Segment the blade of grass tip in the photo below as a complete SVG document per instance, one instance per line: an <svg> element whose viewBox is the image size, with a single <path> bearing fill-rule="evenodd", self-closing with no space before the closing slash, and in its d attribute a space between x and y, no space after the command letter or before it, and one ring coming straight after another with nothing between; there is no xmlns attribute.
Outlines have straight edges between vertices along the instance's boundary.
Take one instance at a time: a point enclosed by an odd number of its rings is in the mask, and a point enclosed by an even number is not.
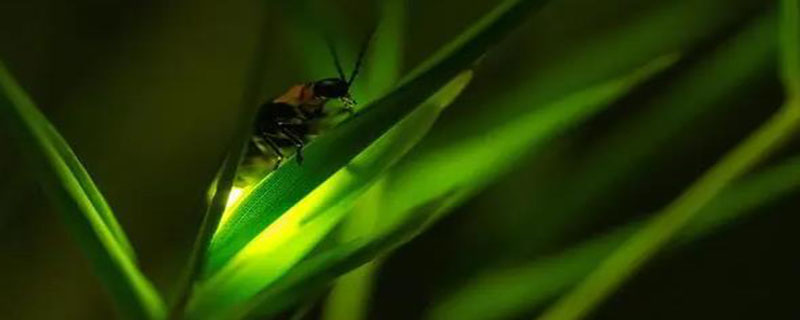
<svg viewBox="0 0 800 320"><path fill-rule="evenodd" d="M797 61L800 36L797 12L782 12L780 24L783 74L789 100L771 118L731 151L687 189L684 193L666 207L600 264L592 273L573 290L542 315L541 319L574 319L583 317L635 272L662 247L670 241L708 202L712 200L732 181L742 175L766 157L795 133L800 122L800 100L797 95L800 76ZM782 0L781 11L798 10L797 0Z"/></svg>
<svg viewBox="0 0 800 320"><path fill-rule="evenodd" d="M299 264L275 283L260 293L253 299L236 310L236 316L252 315L267 318L272 316L299 301L303 298L318 291L339 276L372 260L376 257L392 250L411 240L429 225L432 217L439 212L448 210L454 203L454 199L460 198L456 192L450 192L415 209L413 214L408 215L392 229L387 230L367 239L357 239L308 259Z"/></svg>
<svg viewBox="0 0 800 320"><path fill-rule="evenodd" d="M195 283L205 270L209 247L213 236L219 225L226 207L236 174L238 168L244 155L248 137L253 119L259 104L259 91L266 76L266 54L269 44L266 38L268 22L264 15L257 35L251 60L251 67L247 73L246 86L243 91L241 99L240 112L240 117L220 169L211 186L214 190L209 204L205 213L187 265L186 273L180 283L177 297L174 302L170 311L170 319L181 318L186 304L193 290ZM262 12L266 12L266 1L262 1Z"/></svg>
<svg viewBox="0 0 800 320"><path fill-rule="evenodd" d="M219 271L198 287L196 297L189 302L190 318L222 318L239 304L243 303L272 283L304 257L351 210L359 196L364 192L380 173L390 167L424 136L438 116L441 110L455 99L471 79L471 70L457 77L420 107L356 157L350 165L338 172L275 222L250 243Z"/></svg>
<svg viewBox="0 0 800 320"><path fill-rule="evenodd" d="M428 312L426 318L434 320L443 319L506 319L518 317L539 307L562 292L567 290L591 272L596 262L612 252L642 226L641 222L631 224L590 240L554 256L539 259L528 264L500 270L489 270L478 276L435 303L433 308ZM679 233L678 244L686 244L712 232L721 227L743 218L745 214L754 213L755 209L800 190L800 157L797 156L759 171L732 185L704 208L702 214Z"/></svg>
<svg viewBox="0 0 800 320"><path fill-rule="evenodd" d="M305 150L306 159L302 166L291 163L282 166L257 185L252 192L221 226L212 240L209 263L211 273L218 270L276 219L349 162L364 149L460 72L468 67L478 58L524 20L528 13L544 4L544 0L507 0L497 7L427 61L393 91L372 103L361 112L308 145ZM257 206L247 204L257 202Z"/></svg>
<svg viewBox="0 0 800 320"><path fill-rule="evenodd" d="M102 200L98 190L90 182L90 178L68 146L7 71L4 65L0 62L0 112L20 139L20 147L27 148L35 163L39 165L40 179L46 190L61 207L62 216L72 229L74 235L79 241L101 279L109 290L123 315L133 319L159 319L164 317L163 302L153 287L137 267L130 252L130 247L119 241L125 239L121 229L116 229L117 236L107 222L113 220L113 215L107 205L98 208L98 201ZM90 195L95 191L98 195Z"/></svg>
<svg viewBox="0 0 800 320"><path fill-rule="evenodd" d="M400 75L403 57L403 31L405 24L406 0L388 0L381 2L379 23L373 41L372 49L363 76L365 86L362 97L367 101L389 90L396 82ZM372 288L373 273L378 270L379 260L368 263L339 278L325 300L322 318L329 320L341 319L356 320L365 318ZM360 198L352 211L347 215L337 239L341 241L347 241L370 234L374 229L379 218L379 197L365 195ZM375 185L372 189L382 190L379 185Z"/></svg>

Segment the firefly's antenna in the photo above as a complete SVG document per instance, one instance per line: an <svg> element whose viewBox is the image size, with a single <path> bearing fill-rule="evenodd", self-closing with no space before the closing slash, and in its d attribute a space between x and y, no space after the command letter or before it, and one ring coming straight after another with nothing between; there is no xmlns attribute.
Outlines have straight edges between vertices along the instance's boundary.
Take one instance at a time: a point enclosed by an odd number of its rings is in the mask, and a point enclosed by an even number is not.
<svg viewBox="0 0 800 320"><path fill-rule="evenodd" d="M339 76L341 80L346 80L346 78L342 67L340 61L339 57L336 51L335 47L331 38L326 36L325 39L330 52L333 58L335 66Z"/></svg>
<svg viewBox="0 0 800 320"><path fill-rule="evenodd" d="M348 86L351 85L354 80L359 72L366 52L368 48L375 31L374 27L370 32L367 37L362 44L352 73L348 81L347 82Z"/></svg>

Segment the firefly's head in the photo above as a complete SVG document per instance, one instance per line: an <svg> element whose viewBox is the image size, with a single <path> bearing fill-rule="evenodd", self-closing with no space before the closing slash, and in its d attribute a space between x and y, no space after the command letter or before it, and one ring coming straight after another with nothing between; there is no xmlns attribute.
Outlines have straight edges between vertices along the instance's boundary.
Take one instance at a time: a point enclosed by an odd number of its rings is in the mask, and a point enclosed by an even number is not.
<svg viewBox="0 0 800 320"><path fill-rule="evenodd" d="M314 82L313 87L314 95L321 98L330 99L340 99L344 104L346 109L350 109L354 106L355 102L351 97L349 90L350 86L349 82L340 78L328 78Z"/></svg>
<svg viewBox="0 0 800 320"><path fill-rule="evenodd" d="M345 80L338 78L329 78L317 81L316 81L313 86L314 95L318 96L318 97L334 99L341 98L349 96L349 83Z"/></svg>
<svg viewBox="0 0 800 320"><path fill-rule="evenodd" d="M351 98L349 90L359 71L372 34L370 33L363 43L352 72L349 77L346 77L332 42L328 38L328 46L333 57L335 66L339 76L338 78L328 78L315 82L313 87L314 93L317 97L332 99L339 99L344 103L347 110L351 111L356 102Z"/></svg>

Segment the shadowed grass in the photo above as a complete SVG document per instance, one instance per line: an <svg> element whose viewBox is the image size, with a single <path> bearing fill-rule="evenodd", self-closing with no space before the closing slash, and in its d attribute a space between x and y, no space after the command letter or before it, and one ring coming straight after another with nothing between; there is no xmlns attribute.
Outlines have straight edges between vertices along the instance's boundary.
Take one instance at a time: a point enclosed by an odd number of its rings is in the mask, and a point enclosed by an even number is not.
<svg viewBox="0 0 800 320"><path fill-rule="evenodd" d="M29 153L38 172L40 181L48 193L60 207L62 215L92 263L96 271L118 305L123 316L133 319L161 319L165 311L163 302L153 287L137 267L132 248L105 200L76 156L66 142L38 109L0 62L0 114L5 121L18 137L19 146Z"/></svg>
<svg viewBox="0 0 800 320"><path fill-rule="evenodd" d="M565 250L558 254L540 259L526 265L487 271L477 276L437 303L426 316L430 319L505 319L515 317L540 307L554 297L570 288L591 272L596 262L612 252L641 227L642 223L636 222L587 241L583 244ZM734 184L706 206L697 217L679 233L676 239L677 244L687 244L732 222L741 220L747 214L768 203L797 192L800 187L800 158L794 157L753 174Z"/></svg>
<svg viewBox="0 0 800 320"><path fill-rule="evenodd" d="M765 123L725 156L677 198L635 233L608 257L583 281L573 290L542 315L541 319L573 319L585 317L590 311L663 247L711 201L729 184L761 161L776 148L780 146L795 132L800 121L800 104L797 100L795 82L799 70L785 69L797 65L790 61L784 63L784 77L789 97L787 103ZM797 24L796 13L783 13L781 23L781 32L793 35L782 37L782 58L792 60L796 58ZM793 5L784 3L783 10L794 10Z"/></svg>
<svg viewBox="0 0 800 320"><path fill-rule="evenodd" d="M580 205L590 205L593 199L604 196L621 176L635 174L636 170L647 166L649 158L687 123L697 117L699 113L728 97L730 89L740 86L769 64L776 51L775 40L769 37L776 25L774 17L760 18L700 61L696 65L674 80L664 94L655 96L653 106L640 116L635 117L613 132L588 154L584 168L570 174L558 176L560 181L539 181L543 184L556 184L554 193L570 191L570 202L562 203L550 211L547 206L539 209L542 214L555 215L560 223L539 230L556 234L567 225L575 225L575 214L581 214L583 219L590 213ZM517 316L532 309L570 287L589 271L594 263L621 242L634 228L627 227L622 231L594 240L601 244L594 245L592 241L561 255L516 268L488 271L455 290L434 306L427 316L434 319L503 319ZM714 218L720 212L738 212L733 209L713 211ZM753 184L762 188L768 184ZM485 299L490 294L496 299ZM732 201L734 207L741 201ZM711 83L706 79L718 79ZM563 182L564 188L556 187ZM725 196L726 200L737 199ZM770 174L773 178L780 175Z"/></svg>
<svg viewBox="0 0 800 320"><path fill-rule="evenodd" d="M366 97L367 101L388 91L399 79L403 62L404 35L406 8L406 0L388 0L381 3L380 22L377 27L372 46L371 60L368 60L362 78L366 88L362 91ZM365 318L371 299L374 272L378 269L379 261L372 261L345 275L338 279L328 295L324 305L322 318L328 320L357 320ZM366 236L373 233L380 218L379 199L375 197L361 197L342 224L337 240L343 242ZM380 189L380 182L372 188Z"/></svg>
<svg viewBox="0 0 800 320"><path fill-rule="evenodd" d="M426 152L407 164L394 170L385 187L393 192L381 198L382 226L392 227L392 219L402 219L405 212L456 190L463 196L471 195L480 190L496 177L510 170L515 162L532 153L545 142L567 129L578 124L599 112L638 84L676 61L677 55L668 55L657 59L627 74L575 92L543 106L534 107L529 111L483 135L470 136L436 150ZM522 87L508 94L515 99L498 98L498 108L511 104L515 104L520 95L533 94Z"/></svg>
<svg viewBox="0 0 800 320"><path fill-rule="evenodd" d="M268 20L264 18L261 26L253 53L251 65L247 73L246 86L243 91L239 111L238 125L230 141L229 148L224 156L221 166L210 188L211 198L207 207L185 270L185 274L178 285L177 297L171 307L169 317L173 319L182 318L185 311L185 307L196 283L208 267L206 263L212 238L219 225L226 207L238 168L244 156L245 150L256 110L259 105L259 90L265 79L265 60L268 43L265 37L267 30ZM266 0L261 7L266 8Z"/></svg>

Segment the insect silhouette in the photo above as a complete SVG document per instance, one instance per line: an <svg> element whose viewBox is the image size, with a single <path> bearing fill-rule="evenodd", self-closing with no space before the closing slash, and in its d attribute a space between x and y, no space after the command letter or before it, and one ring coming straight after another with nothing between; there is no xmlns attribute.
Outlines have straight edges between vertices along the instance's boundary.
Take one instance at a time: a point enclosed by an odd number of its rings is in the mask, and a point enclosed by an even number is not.
<svg viewBox="0 0 800 320"><path fill-rule="evenodd" d="M363 43L358 54L354 67L350 76L346 77L332 41L326 40L339 77L309 82L292 86L288 91L276 98L261 105L256 116L247 155L248 159L260 158L275 159L274 167L278 167L285 157L285 151L291 149L295 151L298 164L303 164L303 149L308 141L314 136L319 134L325 126L324 120L344 113L353 114L353 108L356 103L350 93L350 89L359 72L372 35L371 32ZM333 111L326 108L326 103L332 100L340 100L345 107Z"/></svg>

